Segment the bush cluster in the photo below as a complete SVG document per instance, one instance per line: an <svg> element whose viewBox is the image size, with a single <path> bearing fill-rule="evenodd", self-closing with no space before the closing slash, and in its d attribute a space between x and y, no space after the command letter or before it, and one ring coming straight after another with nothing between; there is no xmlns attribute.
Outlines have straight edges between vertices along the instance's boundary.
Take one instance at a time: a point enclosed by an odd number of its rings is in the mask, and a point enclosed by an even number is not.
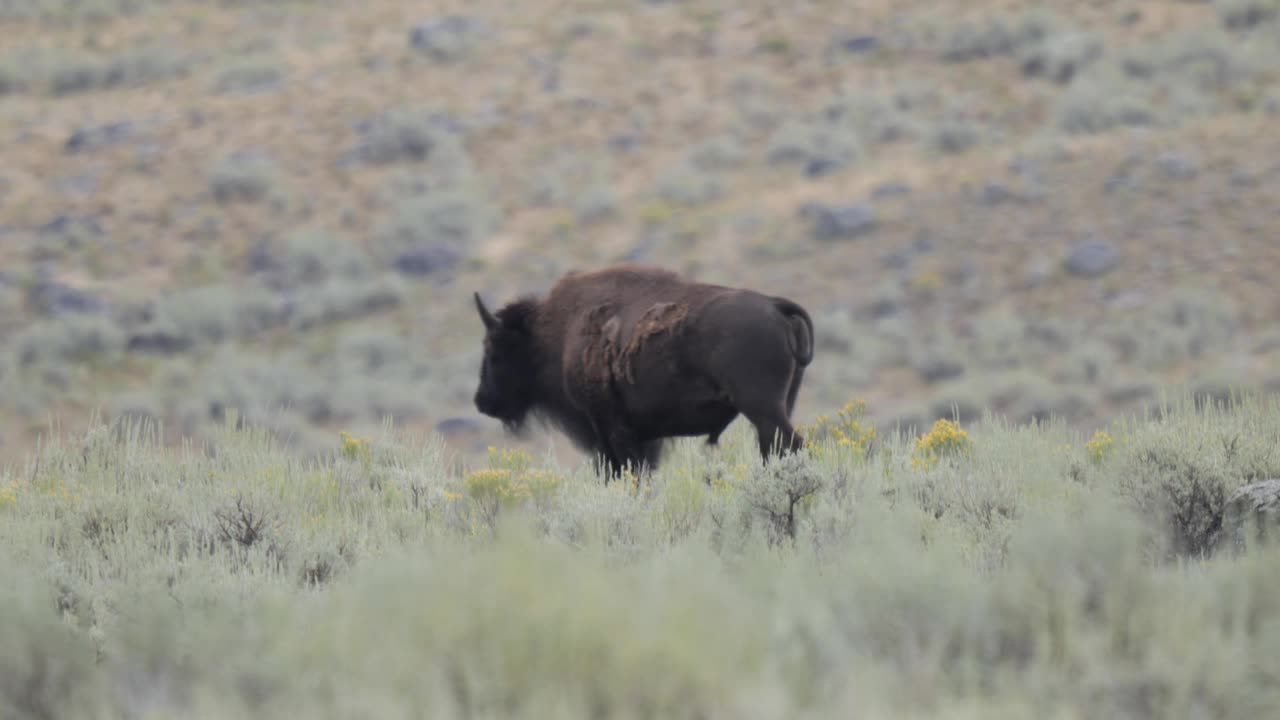
<svg viewBox="0 0 1280 720"><path fill-rule="evenodd" d="M46 445L27 465L0 472L0 563L7 578L0 601L11 630L0 641L0 707L7 715L68 717L151 714L273 716L283 711L326 712L349 700L384 714L594 714L613 717L697 717L859 713L941 717L1023 715L1050 704L1078 714L1167 716L1192 703L1219 718L1248 717L1278 701L1270 680L1278 637L1262 619L1280 610L1274 546L1207 560L1192 574L1175 561L1199 550L1181 541L1188 529L1203 530L1218 490L1276 470L1277 404L1250 397L1230 408L1201 411L1189 399L1154 418L1120 424L1086 443L1060 426L1016 429L987 421L966 427L944 422L920 437L879 436L870 455L849 433L866 421L851 402L830 434L816 433L809 449L763 465L745 428L729 432L716 450L684 440L656 474L606 486L586 466L570 467L495 447L478 467L453 465L438 442L412 446L393 436L340 435L313 461L300 461L260 428L228 422L206 447L165 448L148 423L99 425L76 439ZM1155 536L1174 541L1175 558L1147 552ZM921 455L948 460L913 466ZM851 689L849 677L875 680Z"/></svg>

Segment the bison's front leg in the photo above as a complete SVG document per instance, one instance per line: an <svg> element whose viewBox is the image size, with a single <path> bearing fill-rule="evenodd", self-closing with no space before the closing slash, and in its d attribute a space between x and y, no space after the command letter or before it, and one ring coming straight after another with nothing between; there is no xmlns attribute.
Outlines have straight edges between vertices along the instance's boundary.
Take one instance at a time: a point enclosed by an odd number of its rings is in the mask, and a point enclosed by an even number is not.
<svg viewBox="0 0 1280 720"><path fill-rule="evenodd" d="M621 468L628 469L638 478L648 469L650 457L654 452L654 448L648 443L641 442L630 428L623 423L619 422L614 424L610 437L610 443L620 464Z"/></svg>

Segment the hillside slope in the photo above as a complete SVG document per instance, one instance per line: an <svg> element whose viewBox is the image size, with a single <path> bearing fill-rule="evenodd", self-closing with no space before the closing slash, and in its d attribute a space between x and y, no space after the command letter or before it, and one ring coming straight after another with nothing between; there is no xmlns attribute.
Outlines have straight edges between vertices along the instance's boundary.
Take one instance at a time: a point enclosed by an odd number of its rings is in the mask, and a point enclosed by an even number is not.
<svg viewBox="0 0 1280 720"><path fill-rule="evenodd" d="M1271 286L1280 262L1280 13L1271 1L1077 3L969 2L959 11L924 2L627 2L436 3L431 11L401 0L268 3L100 0L90 3L7 2L0 14L0 457L20 458L49 421L78 428L95 412L164 418L169 436L200 435L235 411L309 451L387 418L421 434L443 426L463 451L500 440L498 428L471 408L480 347L472 290L498 304L518 292L543 290L563 271L631 258L795 298L814 314L821 347L796 411L804 420L860 396L883 424L994 409L1020 421L1056 414L1085 427L1152 401L1162 388L1183 382L1216 394L1234 383L1280 390L1280 301Z"/></svg>

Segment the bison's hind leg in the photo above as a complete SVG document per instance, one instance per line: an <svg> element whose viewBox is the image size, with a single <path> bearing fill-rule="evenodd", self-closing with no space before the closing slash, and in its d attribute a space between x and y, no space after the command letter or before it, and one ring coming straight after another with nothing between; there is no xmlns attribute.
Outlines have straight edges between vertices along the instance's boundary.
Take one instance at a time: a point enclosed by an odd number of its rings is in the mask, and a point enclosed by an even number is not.
<svg viewBox="0 0 1280 720"><path fill-rule="evenodd" d="M786 400L786 412L788 419L793 415L795 406L803 379L805 372L805 367L797 365L794 369L790 384L788 390Z"/></svg>
<svg viewBox="0 0 1280 720"><path fill-rule="evenodd" d="M790 423L784 401L781 402L743 408L742 412L756 428L759 447L762 458L766 463L776 451L787 452L795 452L804 448L806 442Z"/></svg>

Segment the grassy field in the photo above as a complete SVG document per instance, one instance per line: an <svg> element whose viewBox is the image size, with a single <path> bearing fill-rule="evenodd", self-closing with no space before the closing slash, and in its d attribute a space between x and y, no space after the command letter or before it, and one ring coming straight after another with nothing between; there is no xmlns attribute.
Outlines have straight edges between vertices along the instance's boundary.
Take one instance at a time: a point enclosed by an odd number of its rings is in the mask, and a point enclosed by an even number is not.
<svg viewBox="0 0 1280 720"><path fill-rule="evenodd" d="M495 449L475 463L389 432L370 438L343 436L322 459L302 461L261 430L222 428L206 447L167 448L138 424L97 425L0 474L0 557L6 582L0 593L0 718L280 717L939 718L1258 718L1280 709L1280 582L1275 545L1253 543L1224 520L1224 497L1248 480L1280 476L1280 407L1274 399L1247 397L1231 407L1174 403L1086 438L1062 424L1013 427L992 417L968 427L942 422L918 438L878 433L857 402L813 425L813 446L783 462L761 466L751 434L737 425L718 452L685 440L650 483L603 485L587 472L514 450Z"/></svg>

